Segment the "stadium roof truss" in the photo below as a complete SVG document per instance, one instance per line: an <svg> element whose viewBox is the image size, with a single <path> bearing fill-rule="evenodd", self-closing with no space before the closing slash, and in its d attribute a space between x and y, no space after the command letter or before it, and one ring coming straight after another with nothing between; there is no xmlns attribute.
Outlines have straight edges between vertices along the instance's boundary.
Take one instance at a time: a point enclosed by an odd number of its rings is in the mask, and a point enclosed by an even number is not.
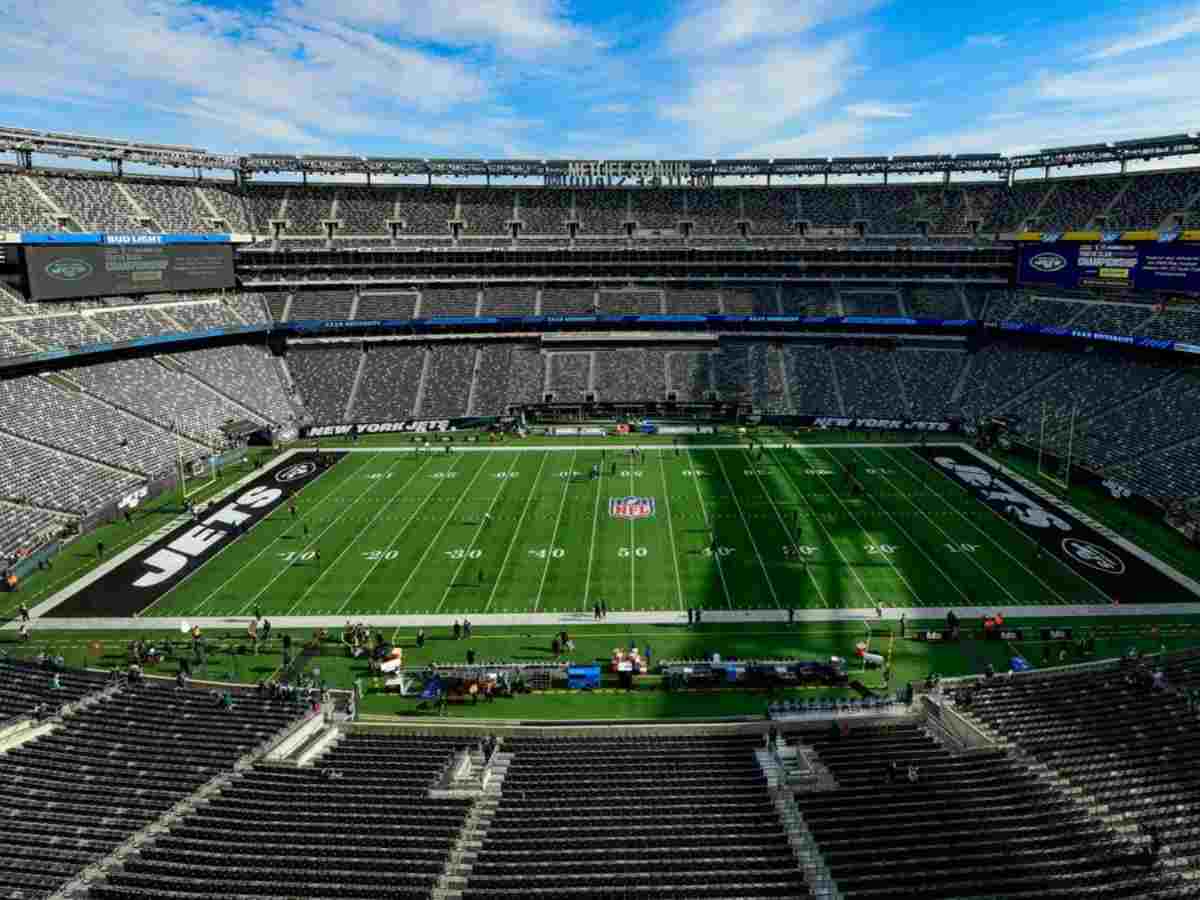
<svg viewBox="0 0 1200 900"><path fill-rule="evenodd" d="M719 178L939 174L993 174L1006 177L1022 169L1068 167L1106 163L1152 160L1200 153L1200 135L1194 132L1146 139L1042 149L1034 153L1005 156L1001 154L970 154L780 159L674 160L608 160L604 161L440 159L262 154L238 155L217 153L202 149L0 126L0 152L15 152L22 166L31 166L33 154L111 162L119 168L124 162L202 170L226 170L251 177L258 173L421 176L428 178L540 178L549 184L618 178L649 178L686 183L710 183Z"/></svg>

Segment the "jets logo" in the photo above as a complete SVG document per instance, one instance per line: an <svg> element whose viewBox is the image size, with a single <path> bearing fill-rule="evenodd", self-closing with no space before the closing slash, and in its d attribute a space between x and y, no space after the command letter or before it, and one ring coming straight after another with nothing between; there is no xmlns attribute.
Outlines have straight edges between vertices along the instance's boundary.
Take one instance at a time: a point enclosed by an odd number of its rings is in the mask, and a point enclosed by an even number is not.
<svg viewBox="0 0 1200 900"><path fill-rule="evenodd" d="M1073 538L1063 538L1062 545L1065 552L1074 559L1084 565L1106 574L1115 575L1123 574L1126 569L1125 562L1104 548L1088 542Z"/></svg>
<svg viewBox="0 0 1200 900"><path fill-rule="evenodd" d="M60 281L76 281L86 278L92 274L94 268L87 261L77 258L59 258L48 264L45 268L45 273L50 277Z"/></svg>
<svg viewBox="0 0 1200 900"><path fill-rule="evenodd" d="M1030 259L1029 265L1037 271L1049 273L1060 271L1068 265L1066 258L1059 254L1050 252L1044 252L1036 255Z"/></svg>
<svg viewBox="0 0 1200 900"><path fill-rule="evenodd" d="M289 483L307 477L316 471L316 465L312 462L304 462L288 465L275 474L275 480L282 483Z"/></svg>
<svg viewBox="0 0 1200 900"><path fill-rule="evenodd" d="M633 520L652 517L655 510L655 498L629 496L621 498L611 498L609 502L610 517Z"/></svg>

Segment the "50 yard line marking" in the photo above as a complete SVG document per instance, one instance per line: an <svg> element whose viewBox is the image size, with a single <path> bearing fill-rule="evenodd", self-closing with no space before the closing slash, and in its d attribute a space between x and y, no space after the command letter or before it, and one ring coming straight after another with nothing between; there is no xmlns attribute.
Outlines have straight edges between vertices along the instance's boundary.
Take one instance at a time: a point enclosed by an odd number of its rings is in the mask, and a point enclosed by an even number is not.
<svg viewBox="0 0 1200 900"><path fill-rule="evenodd" d="M485 614L490 610L513 548L518 538L523 522L540 483L540 477L546 461L549 457L550 450L545 450L533 483L519 519L511 537L487 603L483 611Z"/></svg>
<svg viewBox="0 0 1200 900"><path fill-rule="evenodd" d="M569 487L572 481L575 462L579 451L574 451L568 467L568 477L564 478L563 490L553 532L549 546L547 550L546 560L534 605L533 611L537 612L540 606L545 584L553 557L553 551L557 544L557 535Z"/></svg>
<svg viewBox="0 0 1200 900"><path fill-rule="evenodd" d="M449 512L444 518L440 527L428 544L407 578L400 588L385 612L385 614L390 614L417 573L449 523L453 520L457 510L487 465L486 457L470 481L462 492Z"/></svg>
<svg viewBox="0 0 1200 900"><path fill-rule="evenodd" d="M668 525L678 598L681 610L684 610L684 603L681 579L678 562L678 550L674 537L669 498L670 489L668 485L664 461L665 451L660 448L659 453L660 465Z"/></svg>
<svg viewBox="0 0 1200 900"><path fill-rule="evenodd" d="M689 446L686 450L690 468L693 473L692 477L699 501L706 528L711 531L713 527L710 522L702 493L699 487L699 477L695 474L697 469ZM719 552L714 557L728 606L731 610L733 606Z"/></svg>
<svg viewBox="0 0 1200 900"><path fill-rule="evenodd" d="M636 546L634 537L634 520L629 518L629 530L630 580L631 596L630 607L631 611L636 609L635 602L636 570ZM633 496L635 487L633 473L634 457L631 453L629 465L630 492L629 496Z"/></svg>

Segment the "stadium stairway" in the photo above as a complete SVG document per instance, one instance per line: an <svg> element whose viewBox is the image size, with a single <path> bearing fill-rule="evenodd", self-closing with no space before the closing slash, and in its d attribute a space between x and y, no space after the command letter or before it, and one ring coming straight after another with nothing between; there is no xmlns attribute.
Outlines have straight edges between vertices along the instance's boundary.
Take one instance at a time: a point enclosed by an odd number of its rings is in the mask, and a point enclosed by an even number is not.
<svg viewBox="0 0 1200 900"><path fill-rule="evenodd" d="M497 749L488 763L484 764L481 753L474 751L471 755L479 761L481 790L477 800L468 813L462 829L452 847L443 871L431 893L432 900L458 900L466 886L489 826L495 815L502 795L504 778L514 754Z"/></svg>
<svg viewBox="0 0 1200 900"><path fill-rule="evenodd" d="M836 884L812 833L809 829L791 791L786 787L790 779L786 758L795 760L799 755L799 746L780 740L775 751L764 749L755 751L755 756L767 782L768 791L810 891L817 900L842 900Z"/></svg>

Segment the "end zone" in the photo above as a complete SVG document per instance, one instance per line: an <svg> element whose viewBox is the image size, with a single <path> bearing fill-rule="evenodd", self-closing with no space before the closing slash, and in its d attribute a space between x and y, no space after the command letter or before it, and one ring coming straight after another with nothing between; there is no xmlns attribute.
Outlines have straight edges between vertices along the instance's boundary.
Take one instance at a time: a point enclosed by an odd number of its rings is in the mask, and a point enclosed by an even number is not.
<svg viewBox="0 0 1200 900"><path fill-rule="evenodd" d="M132 617L149 607L322 474L344 456L340 453L314 452L295 450L257 471L213 498L194 516L182 515L144 541L121 553L118 557L56 594L32 612L40 617L52 613L55 618Z"/></svg>

